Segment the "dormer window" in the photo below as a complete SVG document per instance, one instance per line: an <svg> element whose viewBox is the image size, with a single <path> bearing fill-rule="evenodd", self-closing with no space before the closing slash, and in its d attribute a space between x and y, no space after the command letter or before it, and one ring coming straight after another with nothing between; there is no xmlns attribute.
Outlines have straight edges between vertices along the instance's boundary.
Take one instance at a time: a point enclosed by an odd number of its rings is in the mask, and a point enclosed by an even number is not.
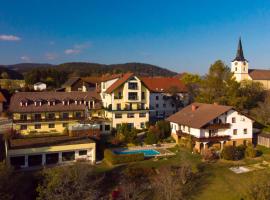
<svg viewBox="0 0 270 200"><path fill-rule="evenodd" d="M51 106L55 105L56 103L56 99L49 99L48 101L48 105Z"/></svg>
<svg viewBox="0 0 270 200"><path fill-rule="evenodd" d="M26 106L28 106L28 100L26 99L24 99L20 101L20 105L21 107Z"/></svg>
<svg viewBox="0 0 270 200"><path fill-rule="evenodd" d="M69 98L67 98L62 101L63 105L69 105L71 101Z"/></svg>
<svg viewBox="0 0 270 200"><path fill-rule="evenodd" d="M34 101L34 105L37 106L41 106L42 104L42 100L40 99L38 99Z"/></svg>

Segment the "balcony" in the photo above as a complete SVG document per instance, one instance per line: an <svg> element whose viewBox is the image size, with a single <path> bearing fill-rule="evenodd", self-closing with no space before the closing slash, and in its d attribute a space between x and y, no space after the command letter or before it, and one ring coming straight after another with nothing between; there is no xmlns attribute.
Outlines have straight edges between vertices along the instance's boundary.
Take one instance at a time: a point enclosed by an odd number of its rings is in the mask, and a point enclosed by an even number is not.
<svg viewBox="0 0 270 200"><path fill-rule="evenodd" d="M202 142L215 142L226 141L230 139L230 136L228 135L219 135L207 137L202 137L198 138L192 135L181 131L177 131L177 135L180 137L191 137L193 141Z"/></svg>
<svg viewBox="0 0 270 200"><path fill-rule="evenodd" d="M228 123L216 123L212 124L209 124L204 127L206 129L212 130L221 129L229 129L230 128L230 124Z"/></svg>
<svg viewBox="0 0 270 200"><path fill-rule="evenodd" d="M86 118L84 117L72 117L66 118L61 117L59 118L47 118L43 119L43 118L36 119L32 118L34 119L22 120L23 119L17 120L13 120L14 123L31 123L46 122L62 121L70 121L79 120L83 120Z"/></svg>

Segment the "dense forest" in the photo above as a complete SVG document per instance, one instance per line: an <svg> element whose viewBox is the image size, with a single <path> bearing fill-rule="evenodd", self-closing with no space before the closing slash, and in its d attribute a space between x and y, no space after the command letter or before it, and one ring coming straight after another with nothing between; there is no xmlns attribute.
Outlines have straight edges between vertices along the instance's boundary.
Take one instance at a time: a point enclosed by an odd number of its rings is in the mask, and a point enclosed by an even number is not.
<svg viewBox="0 0 270 200"><path fill-rule="evenodd" d="M108 65L95 63L77 62L73 62L69 63L65 63L57 65L46 64L32 63L24 63L12 65L0 66L0 78L25 79L27 84L32 84L41 81L46 83L50 86L54 87L58 87L62 84L70 77L78 76L82 77L89 76L98 76L103 74L112 73L118 73L133 72L138 75L149 76L171 76L176 75L176 73L164 68L153 65L141 63L134 63L116 64Z"/></svg>

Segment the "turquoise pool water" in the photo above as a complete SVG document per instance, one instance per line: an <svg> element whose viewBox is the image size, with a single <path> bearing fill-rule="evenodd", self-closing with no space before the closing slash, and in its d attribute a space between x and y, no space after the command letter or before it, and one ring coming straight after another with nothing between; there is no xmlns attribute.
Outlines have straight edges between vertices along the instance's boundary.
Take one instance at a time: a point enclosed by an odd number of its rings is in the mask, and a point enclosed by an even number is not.
<svg viewBox="0 0 270 200"><path fill-rule="evenodd" d="M142 149L140 150L121 150L123 151L115 150L114 153L117 154L134 154L143 153L145 157L149 157L154 156L159 154L161 153L157 151L152 149Z"/></svg>

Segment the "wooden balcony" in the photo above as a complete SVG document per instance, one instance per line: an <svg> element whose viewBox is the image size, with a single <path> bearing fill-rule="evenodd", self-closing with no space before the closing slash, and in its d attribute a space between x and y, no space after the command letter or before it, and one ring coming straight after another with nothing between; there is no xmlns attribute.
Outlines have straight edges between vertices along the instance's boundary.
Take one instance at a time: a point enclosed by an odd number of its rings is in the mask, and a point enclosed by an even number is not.
<svg viewBox="0 0 270 200"><path fill-rule="evenodd" d="M217 142L230 140L230 136L226 135L219 135L215 136L205 137L198 138L194 136L187 133L181 131L177 131L177 135L180 137L192 137L190 138L194 141L201 142Z"/></svg>
<svg viewBox="0 0 270 200"><path fill-rule="evenodd" d="M212 130L223 129L229 129L230 128L230 124L228 123L217 123L213 124L209 124L204 127L206 129Z"/></svg>
<svg viewBox="0 0 270 200"><path fill-rule="evenodd" d="M32 119L23 120L21 119L17 120L13 120L14 123L33 123L48 122L66 121L70 121L83 120L86 118L84 117L73 117L65 118L61 117L59 118L48 118Z"/></svg>

